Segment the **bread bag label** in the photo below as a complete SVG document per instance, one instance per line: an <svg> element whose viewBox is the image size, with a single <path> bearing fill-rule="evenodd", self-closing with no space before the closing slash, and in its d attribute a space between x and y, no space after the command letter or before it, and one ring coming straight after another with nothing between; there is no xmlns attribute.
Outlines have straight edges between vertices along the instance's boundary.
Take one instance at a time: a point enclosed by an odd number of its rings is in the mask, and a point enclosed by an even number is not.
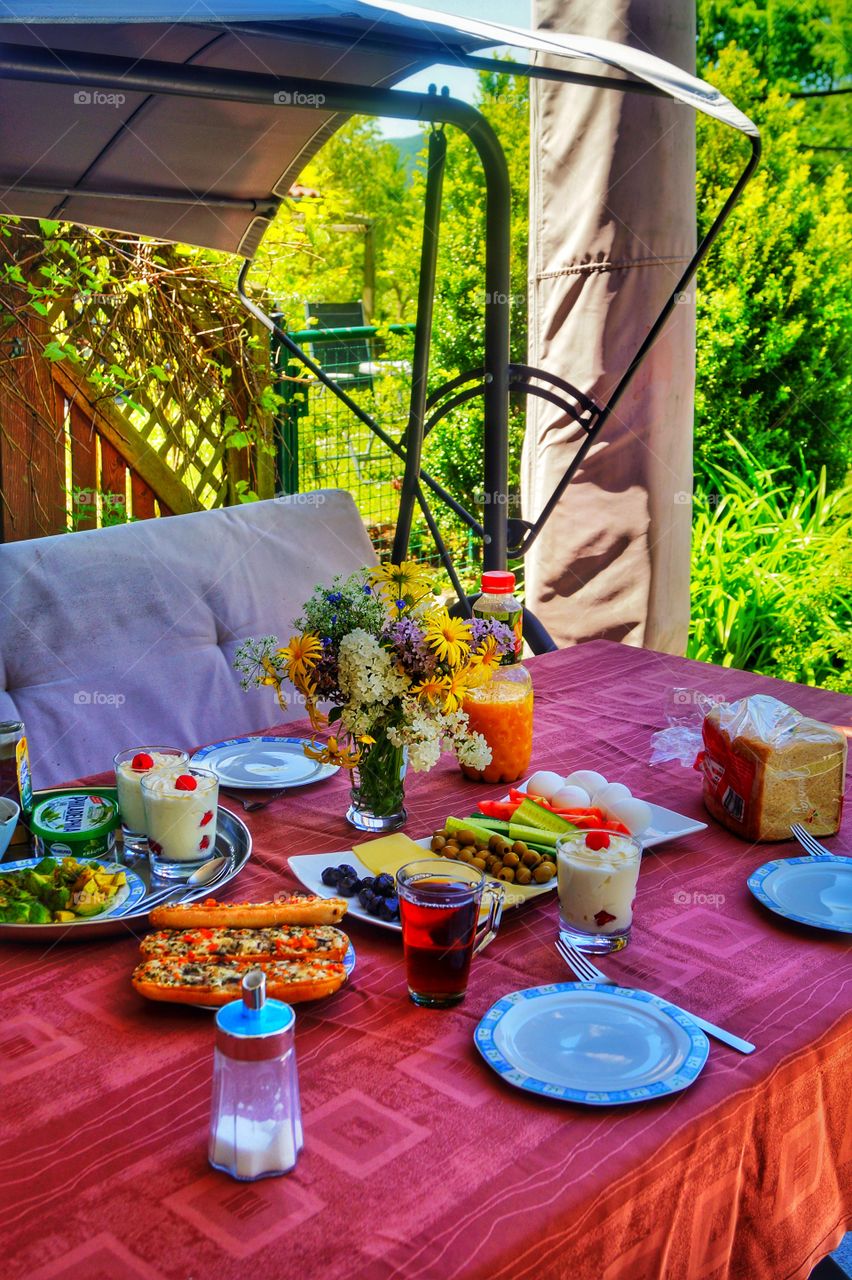
<svg viewBox="0 0 852 1280"><path fill-rule="evenodd" d="M716 726L705 719L703 726L704 751L699 754L695 766L703 773L705 791L711 793L734 822L745 827L749 820L749 808L753 791L756 766L753 762L733 753Z"/></svg>

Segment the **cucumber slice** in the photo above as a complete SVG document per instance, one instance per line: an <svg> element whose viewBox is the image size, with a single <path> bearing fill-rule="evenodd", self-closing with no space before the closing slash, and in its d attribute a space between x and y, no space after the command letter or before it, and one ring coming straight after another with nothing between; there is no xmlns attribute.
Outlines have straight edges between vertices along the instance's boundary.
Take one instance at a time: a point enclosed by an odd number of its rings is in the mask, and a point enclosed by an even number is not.
<svg viewBox="0 0 852 1280"><path fill-rule="evenodd" d="M499 834L508 835L510 824L503 820L494 819L480 814L475 814L471 821L481 827L487 827L494 834Z"/></svg>
<svg viewBox="0 0 852 1280"><path fill-rule="evenodd" d="M444 823L444 827L448 832L453 833L465 830L487 843L495 832L490 826L486 826L483 820L450 818Z"/></svg>
<svg viewBox="0 0 852 1280"><path fill-rule="evenodd" d="M509 831L509 838L513 841L522 841L531 847L536 846L542 849L546 848L551 857L554 853L557 841L565 832L554 832L511 823Z"/></svg>
<svg viewBox="0 0 852 1280"><path fill-rule="evenodd" d="M565 819L538 804L533 800L527 797L519 806L514 813L512 821L516 825L525 826L529 828L538 828L561 834L575 829L573 825Z"/></svg>

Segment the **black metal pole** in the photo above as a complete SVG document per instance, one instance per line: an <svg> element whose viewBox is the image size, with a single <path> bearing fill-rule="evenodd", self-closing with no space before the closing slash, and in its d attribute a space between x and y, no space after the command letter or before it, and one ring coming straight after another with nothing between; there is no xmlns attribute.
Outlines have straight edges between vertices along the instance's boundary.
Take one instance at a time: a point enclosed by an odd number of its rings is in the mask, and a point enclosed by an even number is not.
<svg viewBox="0 0 852 1280"><path fill-rule="evenodd" d="M405 437L405 465L391 559L397 565L407 558L415 503L418 495L422 453L435 289L443 183L447 146L445 132L440 129L432 131L429 140L417 309L417 320L414 343L409 413Z"/></svg>

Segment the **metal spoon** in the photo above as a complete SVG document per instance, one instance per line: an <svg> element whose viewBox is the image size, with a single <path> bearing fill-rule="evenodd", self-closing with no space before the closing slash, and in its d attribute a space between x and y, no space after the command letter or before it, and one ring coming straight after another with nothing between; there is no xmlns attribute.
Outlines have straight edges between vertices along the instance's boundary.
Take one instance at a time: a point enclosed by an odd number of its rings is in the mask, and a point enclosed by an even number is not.
<svg viewBox="0 0 852 1280"><path fill-rule="evenodd" d="M149 910L153 906L178 892L210 886L222 878L233 861L230 856L225 855L212 858L196 869L185 881L154 892L136 904L133 909L134 914ZM181 898L181 901L191 900L194 895Z"/></svg>

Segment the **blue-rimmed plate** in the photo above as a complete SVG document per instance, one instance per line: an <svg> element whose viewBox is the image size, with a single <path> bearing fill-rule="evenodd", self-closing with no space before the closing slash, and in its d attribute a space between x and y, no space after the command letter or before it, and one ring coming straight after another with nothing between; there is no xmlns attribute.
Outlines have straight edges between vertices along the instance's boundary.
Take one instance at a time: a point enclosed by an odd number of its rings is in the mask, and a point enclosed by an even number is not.
<svg viewBox="0 0 852 1280"><path fill-rule="evenodd" d="M221 785L234 789L271 790L300 787L327 779L337 773L339 766L320 763L305 756L303 748L311 743L304 738L269 736L246 736L205 746L193 755L191 763L211 770L217 774Z"/></svg>
<svg viewBox="0 0 852 1280"><path fill-rule="evenodd" d="M27 924L19 922L12 924L0 924L0 938L4 938L12 930L17 938L30 931L40 931L38 936L47 937L52 933L88 926L116 915L130 913L147 892L146 884L138 874L120 863L108 863L100 859L82 857L78 860L84 864L96 863L108 872L124 871L127 883L120 887L106 910L94 916L80 917L74 921L37 924ZM23 860L0 863L0 876L36 866L42 858L29 858Z"/></svg>
<svg viewBox="0 0 852 1280"><path fill-rule="evenodd" d="M775 913L795 923L852 935L852 857L819 858L803 856L798 858L770 861L753 872L747 882L749 890L762 904Z"/></svg>
<svg viewBox="0 0 852 1280"><path fill-rule="evenodd" d="M499 1000L486 1014L475 1031L475 1044L487 1063L508 1083L539 1095L587 1105L627 1104L669 1095L692 1085L707 1060L710 1046L705 1035L685 1013L649 992L606 984L562 983L516 991Z"/></svg>

